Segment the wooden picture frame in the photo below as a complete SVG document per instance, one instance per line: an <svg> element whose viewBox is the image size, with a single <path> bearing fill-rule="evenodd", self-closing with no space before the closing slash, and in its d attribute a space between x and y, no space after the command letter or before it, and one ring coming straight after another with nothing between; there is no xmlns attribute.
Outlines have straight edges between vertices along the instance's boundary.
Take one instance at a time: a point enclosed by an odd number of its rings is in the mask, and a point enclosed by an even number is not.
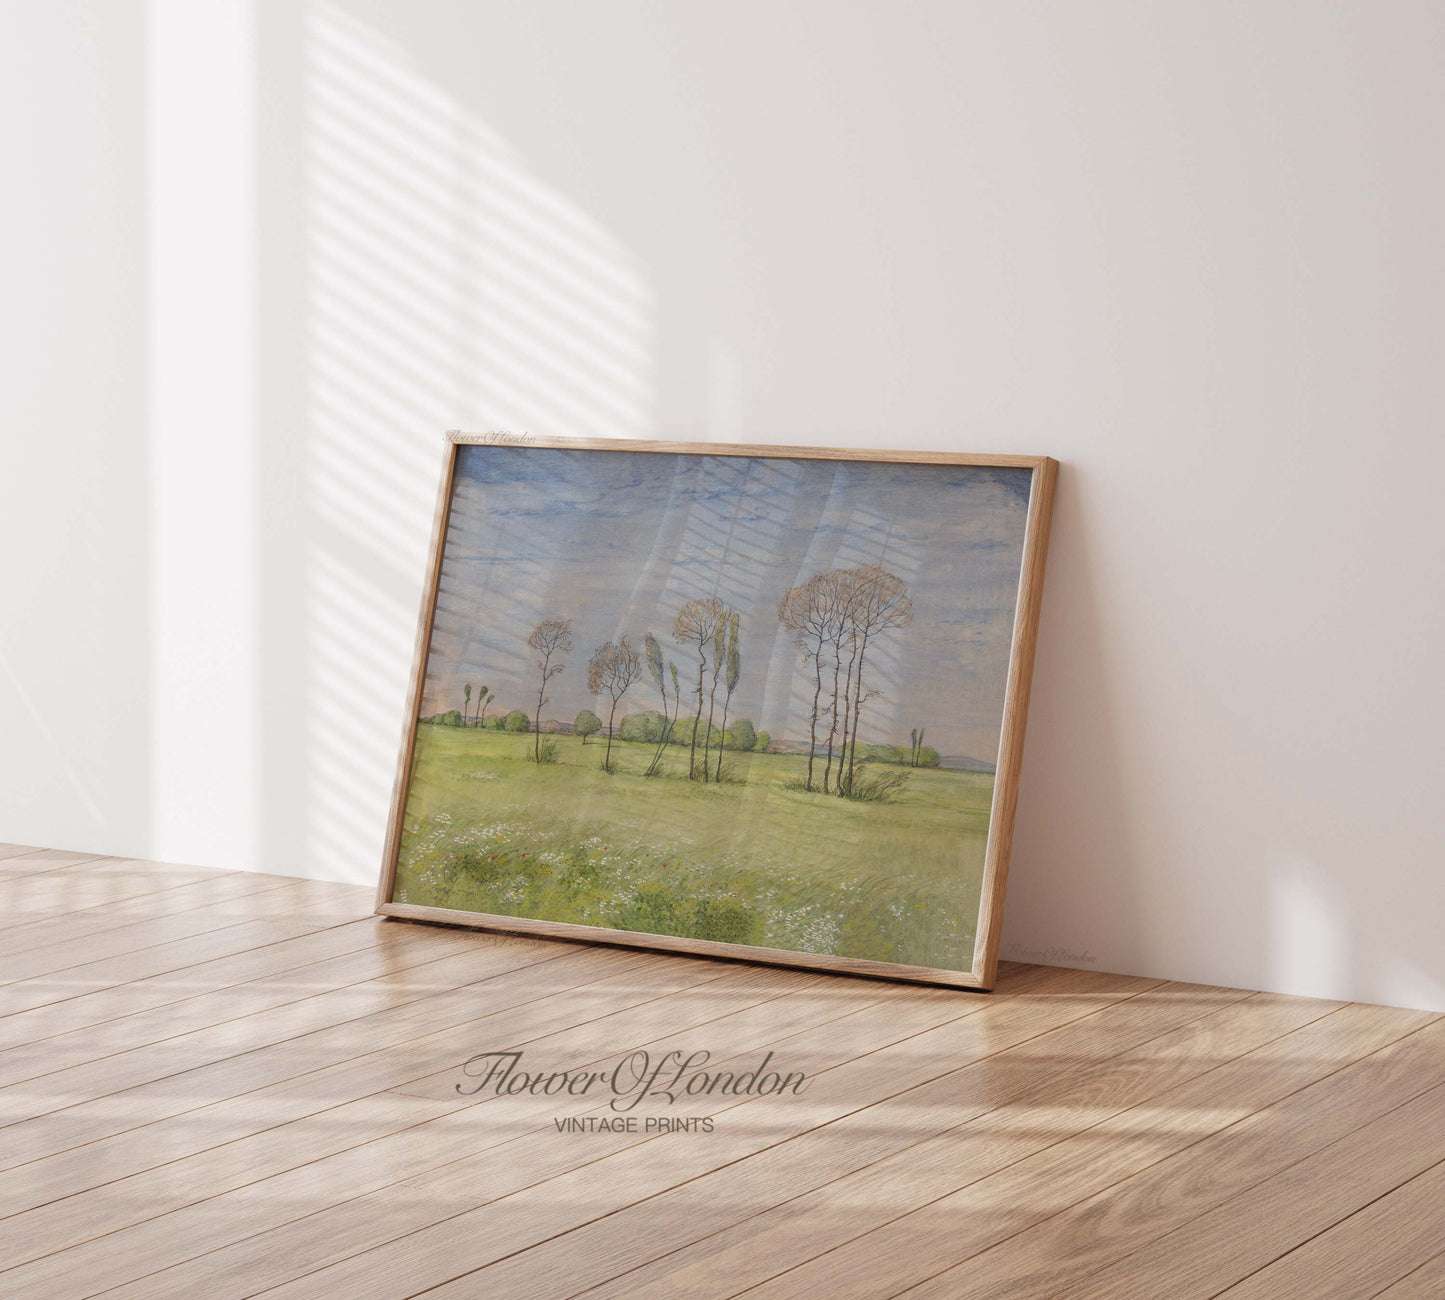
<svg viewBox="0 0 1445 1300"><path fill-rule="evenodd" d="M447 438L411 673L401 751L396 774L376 909L380 915L511 932L674 951L882 978L907 980L985 991L994 983L1021 765L1032 666L1037 634L1057 464L1047 456L981 455L810 447L765 446L606 439L573 439L493 434L470 435L452 431ZM1017 584L1007 642L1006 671L994 673L1003 678L995 771L986 805L974 810L987 815L977 913L972 929L971 961L953 966L886 960L835 952L813 951L641 930L613 928L613 924L599 925L439 906L397 898L398 868L406 835L420 835L419 822L408 832L406 818L417 761L417 752L429 682L438 683L428 677L438 613L438 603L455 501L461 486L458 473L459 459L500 467L486 473L534 475L540 471L514 467L541 464L537 453L551 451L582 453L586 457L653 456L674 458L671 464L690 472L712 458L746 458L750 462L762 462L763 470L780 470L773 462L784 462L804 476L826 472L810 462L836 462L838 466L893 466L952 467L956 472L947 481L968 486L971 470L984 471L977 477L980 483L1004 482L1012 486L1022 481L1018 475L990 474L995 471L1027 471L1026 504L1018 507L1020 522L1009 527L1022 530L1017 556ZM653 726L662 725L662 740L657 752L672 762L671 748L683 750L677 761L687 756L686 745L680 743L681 701L685 695L692 710L692 686L662 672L660 682L663 713L652 710ZM805 744L795 737L783 742L794 746L778 757L770 744L764 754L780 770L787 764L801 772L804 756L810 756L808 796L817 798L814 769L823 761L817 730L820 716L816 693L811 716L812 736ZM439 736L450 744L502 744L490 734L484 709L480 723L463 709L461 728L454 737L439 728L457 726L454 709L426 720L446 719L427 732L428 743ZM872 693L864 694L861 666L854 698L844 694L841 713L838 707L838 686L834 683L831 718L843 717L843 748L840 755L833 738L829 738L828 763L838 759L837 792L842 797L844 757L848 752L847 721L850 708L856 722L863 700L872 700ZM723 750L730 734L724 725L715 742L716 758L705 758L702 771L704 782L711 776L710 762L716 761L719 782L724 780ZM931 750L932 771L902 773L908 779L942 780L942 773L953 770ZM722 670L726 631L719 626L714 644L713 685L714 697ZM564 725L542 721L540 703L536 712L536 730L528 729L529 744L540 754L545 746L541 736L547 727ZM702 716L704 671L699 669L697 688L697 718L685 720L691 724L691 742L695 749ZM907 753L917 768L924 747L915 733ZM666 722L670 686L678 695L672 723ZM873 751L902 748L865 742L864 767ZM857 721L852 739L852 753L855 760L863 724ZM697 769L694 751L690 772L679 779L696 785ZM544 464L577 466L595 462L552 459ZM712 744L714 730L710 721L703 732L705 742ZM858 782L849 764L849 799ZM774 776L768 780L798 782L802 776ZM543 667L539 695L546 691L548 669ZM736 617L731 624L734 649L739 635ZM588 731L580 732L580 745L588 749ZM468 863L475 868L477 852L469 849ZM747 757L753 766L765 761L750 753ZM835 474L857 474L856 469L834 469ZM469 448L491 448L497 450L473 454ZM498 458L532 457L531 463ZM486 770L474 774L495 781ZM478 729L478 737L467 735L467 728ZM627 462L650 468L652 462ZM615 726L607 734L614 737L620 734ZM851 674L846 690L854 690ZM466 697L470 701L471 685L466 685ZM944 565L956 562L945 555ZM818 668L818 678L822 682L823 667ZM787 787L790 792L800 788L795 784ZM735 469L724 460L722 468ZM1004 507L998 508L1000 518L1004 518ZM609 474L617 465L609 461ZM613 750L609 743L607 763ZM868 483L867 470L861 481ZM569 758L579 751L572 747ZM697 462L680 458L702 458ZM862 568L846 571L864 573Z"/></svg>

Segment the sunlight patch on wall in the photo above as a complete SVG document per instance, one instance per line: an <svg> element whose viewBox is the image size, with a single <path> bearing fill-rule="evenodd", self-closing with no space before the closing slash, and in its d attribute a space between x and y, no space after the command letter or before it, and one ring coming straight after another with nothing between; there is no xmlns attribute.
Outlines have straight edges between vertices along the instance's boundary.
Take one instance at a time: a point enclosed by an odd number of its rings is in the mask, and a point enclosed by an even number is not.
<svg viewBox="0 0 1445 1300"><path fill-rule="evenodd" d="M377 872L401 723L426 548L446 428L637 438L654 433L655 302L636 259L594 219L541 180L523 157L455 96L429 78L407 51L336 4L319 4L307 16L305 73L305 316L307 389L304 575L304 842L298 867L308 874L367 881ZM485 640L495 610L464 610L463 638Z"/></svg>

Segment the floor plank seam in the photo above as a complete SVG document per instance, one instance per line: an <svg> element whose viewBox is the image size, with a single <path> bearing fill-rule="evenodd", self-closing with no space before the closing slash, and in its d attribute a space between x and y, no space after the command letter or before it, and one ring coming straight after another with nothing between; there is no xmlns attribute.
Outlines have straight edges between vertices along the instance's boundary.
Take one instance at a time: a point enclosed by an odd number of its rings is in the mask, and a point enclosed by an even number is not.
<svg viewBox="0 0 1445 1300"><path fill-rule="evenodd" d="M298 1216L294 1219L286 1220L280 1223L272 1225L256 1233L249 1234L246 1236L224 1244L224 1245L215 1249L225 1249L265 1235L269 1232L278 1230L292 1224L339 1207L357 1200L363 1199L364 1197L397 1185L394 1181L393 1183L385 1184L360 1194L356 1197L343 1199L343 1200L332 1202L325 1206ZM457 1157L454 1161L444 1161L437 1165L420 1170L414 1169L397 1182L404 1182L428 1174L434 1173L439 1170L444 1169L449 1165L473 1158L476 1152L470 1152L465 1155ZM709 1021L704 1023L714 1023L718 1020L737 1014L744 1010L750 1010L767 1003L789 995L789 994L798 990L783 989L759 1003L756 1003L749 1007L723 1013ZM494 1144L494 1146L486 1149L498 1149L511 1143L511 1142L522 1141L538 1132L545 1132L545 1126L507 1139L502 1142ZM151 1273L144 1276L154 1276L156 1273L165 1271L165 1268L168 1268L191 1262L196 1259L203 1258L206 1253L214 1253L214 1251L207 1251L183 1260L176 1260L169 1263L162 1269L155 1270ZM428 1119L419 1122L406 1128L392 1131L388 1136L394 1136L407 1131L411 1128L421 1127L435 1121ZM348 1151L357 1149L357 1147L343 1148L336 1152L331 1153L321 1159L327 1159L332 1158L332 1156L344 1154ZM241 1187L227 1189L226 1192L218 1193L217 1197L226 1195L234 1191L242 1190L243 1187L257 1185L255 1184L246 1184ZM271 1177L283 1176L287 1172L292 1172L290 1169L279 1174L268 1175L266 1179L257 1180L261 1182L267 1181ZM648 1046L657 1041L663 1041L666 1036L662 1039L654 1040L638 1044L639 1048ZM609 1013L609 1015L622 1014L635 1008L626 1008L621 1011ZM358 1147L366 1145L376 1139L368 1139L361 1143L357 1144ZM597 1062L584 1062L579 1068L585 1069L590 1065ZM200 1200L189 1204L199 1204L208 1199L217 1199L215 1198L202 1198ZM664 997L673 997L678 996L677 992L664 995ZM845 1014L855 1014L860 1010L867 1008L855 1008L854 1011ZM483 1104L493 1098L484 1098L482 1101L474 1104ZM817 977L817 981L821 984L827 977ZM726 1058L718 1064L725 1064L733 1058ZM444 1118L457 1112L448 1112L441 1118ZM6 1271L12 1271L11 1270L0 1270L0 1277ZM603 1057L597 1060L605 1060L611 1058ZM582 1024L596 1022L579 1022ZM688 993L691 989L682 991ZM130 1285L128 1281L125 1285ZM608 1018L605 1016L600 1019ZM561 1032L570 1032L568 1031L558 1031ZM189 1206L182 1208L189 1208Z"/></svg>
<svg viewBox="0 0 1445 1300"><path fill-rule="evenodd" d="M204 961L196 961L165 970L104 985L99 989L88 989L30 1007L22 1008L16 1011L2 1013L0 1020L12 1015L23 1014L28 1011L57 1006L95 992L100 992L113 988L120 988L162 975L173 975L206 963ZM361 916L346 920L318 926L307 933L318 933L367 919ZM287 942L298 936L286 936L266 943L258 944L244 951L250 952L260 951Z"/></svg>
<svg viewBox="0 0 1445 1300"><path fill-rule="evenodd" d="M411 1294L414 1296L418 1296L442 1286L450 1285L461 1278L503 1262L508 1259L545 1244L549 1241L562 1237L573 1231L589 1226L593 1223L602 1221L623 1210L615 1210L575 1225L563 1231L529 1244L514 1251L510 1251L496 1259L491 1261L477 1269L467 1270L457 1276L440 1283L430 1285L420 1291ZM714 1173L741 1163L754 1156L783 1145L804 1134L795 1134L753 1152L750 1152L734 1160L730 1160L711 1168L704 1173L683 1180L666 1188L661 1191L642 1198L633 1204L642 1204L658 1195L662 1195L672 1190L676 1187L683 1186L700 1178L709 1176ZM892 1048L899 1044L935 1031L940 1025L928 1029L920 1030L901 1039L889 1043L832 1066L828 1070L820 1073L828 1073L843 1068L867 1057ZM471 1212L478 1207L470 1206L454 1214L446 1216L425 1226L403 1234L384 1243L378 1243L389 1245L402 1240L416 1233ZM986 1006L997 1005L1008 998L1029 996L1026 991L1015 995L1005 995L983 1003L981 1006L943 1023L952 1024L979 1012ZM874 1100L866 1105L856 1109L859 1111L864 1110L912 1090L913 1086L923 1086L954 1071L948 1070L939 1075L905 1089L901 1089L898 1093ZM1139 990L1122 1001L1126 1001L1167 984L1169 981L1159 980L1147 988ZM856 1112L850 1111L823 1124L814 1129L805 1130L805 1133L813 1132L837 1122ZM595 1161L585 1162L575 1168L586 1168L591 1164L599 1162L608 1158L615 1153L608 1152L601 1156ZM726 1107L722 1113L749 1104L748 1101L738 1102L736 1107ZM1066 1021L1061 1023L1069 1024L1092 1013L1088 1012L1082 1012L1074 1020ZM373 1246L345 1258L354 1258L358 1255L367 1253L367 1250L377 1248ZM550 1177L535 1184L529 1184L528 1187L544 1185L547 1181L553 1181ZM1039 1037L1059 1026L1055 1026L1030 1037ZM345 1259L330 1262L326 1267L331 1267L336 1264L345 1262ZM574 1171L570 1169L564 1173L551 1176L553 1177L561 1177ZM520 1188L507 1195L514 1195L521 1191L527 1190L527 1188ZM651 1142L659 1141L659 1136L647 1140ZM627 1147L628 1151L638 1149L638 1147ZM631 1208L631 1204L622 1208L624 1209ZM639 1147L648 1144L644 1141ZM987 1055L996 1055L999 1053L992 1053ZM1062 971L1066 968L1057 968ZM505 1196L498 1199L507 1199ZM977 1059L988 1059L985 1057ZM406 1299L411 1300L411 1296ZM323 1270L314 1270L318 1272Z"/></svg>
<svg viewBox="0 0 1445 1300"><path fill-rule="evenodd" d="M95 1057L47 1072L12 1081L0 1086L0 1093L11 1087L49 1077L54 1074L58 1074L96 1064L101 1061L126 1054L131 1051L153 1047L198 1033L229 1024L235 1024L254 1015L267 1015L287 1007L293 1007L301 1003L337 992L343 992L381 979L390 978L386 976L368 976L341 984L335 985L320 991L299 991L297 997L288 1002L278 1003L261 1011L244 1012L229 1020L219 1020L198 1029L183 1031L163 1038L150 1040L142 1044L136 1044L119 1048L112 1052L107 1052ZM324 1026L318 1030L308 1030L285 1039L278 1039L271 1043L264 1044L259 1047L243 1048L227 1056L214 1058L199 1065L189 1067L183 1071L176 1071L177 1075L183 1074L192 1069L204 1068L260 1050L285 1042L294 1041L313 1032L322 1032L326 1029L370 1018L376 1012L366 1012L346 1020L337 1022L333 1025ZM445 953L398 969L397 974L419 972L426 966L449 959L455 953ZM149 1008L107 1021L97 1023L101 1025L114 1025L132 1015L145 1015L154 1010L167 1008L178 1004L172 1003L156 1008ZM245 987L245 984L238 984L208 993L194 995L200 997L212 996L214 992L229 992ZM375 918L363 918L343 924L348 925L364 926ZM337 959L333 958L322 958L306 965L317 965ZM32 1040L18 1046L29 1046L49 1040ZM0 1049L0 1061L3 1061L4 1054L12 1048ZM262 976L254 981L248 981L245 983L255 983L272 977ZM162 1076L148 1082L159 1082L164 1078L176 1076ZM307 968L302 966L289 969L300 970ZM22 1120L15 1120L8 1123L25 1122ZM341 925L327 929L341 929ZM71 1030L61 1033L77 1032L83 1031ZM0 1124L1 1130L9 1124ZM421 994L417 1000L429 995ZM60 1112L59 1110L52 1112L42 1112L52 1114ZM400 1007L410 1003L398 1003ZM182 999L179 1001L188 1001L193 999ZM290 970L279 973L287 974ZM314 933L323 933L323 931L315 931ZM96 1026L88 1026L84 1028L91 1028Z"/></svg>
<svg viewBox="0 0 1445 1300"><path fill-rule="evenodd" d="M744 1219L737 1221L704 1236L690 1240L670 1251L631 1267L623 1272L590 1284L582 1290L565 1299L572 1300L604 1284L615 1282L633 1272L659 1262L670 1254L689 1249L711 1238L732 1230L754 1218L761 1217L795 1201L811 1195L823 1188L845 1180L876 1166L892 1160L914 1148L931 1142L986 1119L996 1111L1013 1104L1021 1099L1010 1099L989 1110L971 1117L960 1124L934 1133L926 1134L897 1151L886 1153L867 1163L834 1178L806 1189L792 1196L765 1207ZM891 1218L874 1225L853 1237L837 1243L828 1249L784 1269L775 1274L751 1284L743 1290L732 1294L734 1296L742 1295L787 1273L804 1266L828 1254L906 1217L957 1192L963 1188L983 1179L963 1183L937 1196L910 1208ZM1242 995L1237 1002L1229 1003L1224 1007L1201 1011L1199 1015L1163 1031L1153 1038L1121 1048L1110 1056L1097 1058L1100 1063L1115 1060L1152 1043L1217 1014L1222 1010L1232 1008L1259 996L1258 992L1242 991ZM991 1170L984 1177L991 1177L1036 1156L1124 1113L1132 1107L1112 1113L1083 1128L1062 1134L1058 1138L1044 1146L1028 1152ZM1239 1058L1235 1056L1213 1068L1220 1068ZM1322 1018L1332 1012L1323 1012L1317 1019ZM1277 1037L1285 1037L1291 1030ZM1091 1014L1103 1014L1102 1010ZM923 1088L928 1084L917 1085ZM1069 1022L1074 1025L1080 1022ZM814 1133L819 1130L809 1130ZM727 1300L733 1300L731 1295Z"/></svg>
<svg viewBox="0 0 1445 1300"><path fill-rule="evenodd" d="M1074 1203L1048 1215L1044 1218L1028 1225L1019 1232L991 1243L983 1249L955 1260L945 1267L926 1277L911 1283L902 1290L891 1294L880 1300L897 1300L901 1296L905 1296L971 1259L986 1253L1025 1231L1029 1231L1066 1213L1089 1200L1106 1195L1114 1189L1150 1170L1161 1166L1184 1152L1192 1149L1223 1134L1274 1107L1306 1090L1319 1084L1341 1072L1371 1058L1424 1031L1437 1022L1433 1020L1424 1024L1357 1060L1345 1063L1277 1099L1267 1107L1239 1117L1226 1126L1199 1139L1165 1156L1094 1192ZM1070 1285L1075 1286L1129 1256L1178 1230L1171 1230L1147 1241L1117 1256L1112 1257L1097 1267L1070 1278ZM1407 1104L1413 1097L1399 1104ZM1399 1107L1390 1107L1391 1111Z"/></svg>
<svg viewBox="0 0 1445 1300"><path fill-rule="evenodd" d="M17 955L47 947L54 943L71 942L102 934L107 934L139 924L145 924L160 918L144 917L120 920L113 926L98 927L73 936L63 936L58 939L48 936L26 936L24 932L32 926L40 926L66 920L83 918L88 911L101 912L108 908L115 907L115 903L104 903L58 917L42 918L5 931L7 945L18 939L30 939L30 946L10 949L6 955ZM202 908L259 896L277 890L291 881L279 880L235 896L235 900L227 899L194 902L191 906L162 913L162 917L182 916ZM176 893L212 884L211 879L172 886L147 897ZM218 876L216 880L232 880L248 873L232 872Z"/></svg>
<svg viewBox="0 0 1445 1300"><path fill-rule="evenodd" d="M220 1098L213 1098L190 1110L176 1112L171 1115L165 1116L162 1120L150 1121L137 1125L133 1128L121 1130L115 1133L108 1134L104 1137L85 1142L79 1143L74 1146L47 1153L45 1156L37 1157L32 1160L24 1161L0 1171L0 1174L5 1174L13 1170L22 1169L31 1164L38 1163L42 1160L50 1159L55 1156L62 1155L69 1151L74 1151L86 1146L92 1145L131 1133L150 1126L151 1123L158 1123L182 1117L187 1114L191 1114L198 1110L204 1109L221 1101L231 1101L248 1095L252 1091L262 1091L266 1088L277 1086L282 1083L290 1083L309 1074L316 1073L340 1064L345 1064L349 1061L357 1059L359 1057L348 1057L328 1062L324 1065L305 1070L281 1080L266 1084L261 1088L248 1090L242 1093ZM526 963L523 967L510 968L506 971L487 978L499 978L504 974L510 974L517 970L525 969L556 959L549 956L532 963ZM162 1082L169 1078L177 1078L191 1072L192 1069L204 1069L210 1067L203 1065L182 1071L170 1076L164 1076L160 1079L149 1082ZM320 1029L312 1030L302 1035L297 1035L298 1039L309 1036L313 1033L321 1033L326 1031L336 1026L328 1026ZM254 1052L267 1050L263 1047L248 1050L237 1055L240 1056L249 1055ZM4 1128L12 1127L16 1124L26 1122L25 1120L18 1120L6 1125L0 1126L0 1133ZM417 1036L417 1039L403 1040L401 1046L408 1042L414 1042L429 1035L423 1034ZM53 1114L61 1114L65 1110L73 1109L70 1107L66 1107L59 1111L48 1113ZM0 1215L0 1218L14 1217L13 1214ZM76 1106L91 1104L88 1102L79 1102ZM123 1096L124 1092L109 1095L113 1096ZM368 1055L368 1052L360 1052L358 1056ZM145 1087L151 1085L147 1083L136 1087ZM369 1016L364 1016L357 1019L369 1019ZM39 1204L28 1208L40 1208ZM404 1002L401 1006L413 1005ZM217 1145L229 1145L229 1143L223 1143ZM295 1040L282 1040L286 1041L297 1041ZM96 1186L103 1186L103 1183Z"/></svg>

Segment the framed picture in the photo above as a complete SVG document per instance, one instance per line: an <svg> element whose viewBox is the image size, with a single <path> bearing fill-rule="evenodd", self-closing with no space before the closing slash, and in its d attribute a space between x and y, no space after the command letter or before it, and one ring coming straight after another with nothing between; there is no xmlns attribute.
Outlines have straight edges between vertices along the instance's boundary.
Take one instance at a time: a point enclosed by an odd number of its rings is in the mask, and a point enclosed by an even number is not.
<svg viewBox="0 0 1445 1300"><path fill-rule="evenodd" d="M984 989L994 980L1056 467L1049 458L449 434L377 908L386 915Z"/></svg>

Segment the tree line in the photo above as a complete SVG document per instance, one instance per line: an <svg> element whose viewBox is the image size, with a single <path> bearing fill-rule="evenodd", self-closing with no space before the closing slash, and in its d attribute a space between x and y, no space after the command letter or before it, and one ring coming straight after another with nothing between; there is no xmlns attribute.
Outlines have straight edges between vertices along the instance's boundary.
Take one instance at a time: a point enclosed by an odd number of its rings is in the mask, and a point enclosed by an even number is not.
<svg viewBox="0 0 1445 1300"><path fill-rule="evenodd" d="M626 635L597 647L588 662L587 689L593 697L608 699L607 744L602 765L611 771L612 740L618 733L615 719L625 697L647 674L663 706L636 716L624 714L622 739L643 738L655 747L645 775L657 776L667 746L684 742L689 748L689 778L709 782L723 780L723 749L756 747L759 736L749 720L727 729L731 703L742 674L741 615L711 596L687 602L675 618L672 633L674 642L697 656L696 683L692 682L690 665L686 689L677 663L667 657L658 638L650 632L644 636L644 654L639 654ZM535 733L533 759L546 762L540 715L548 702L549 683L565 670L565 657L573 651L572 619L552 619L539 621L527 639L537 674L537 692L531 718L515 709L497 725L509 731L531 730ZM477 696L479 711L472 713L473 685L463 684L463 707L425 719L436 725L480 726L495 695L484 685ZM589 708L578 713L574 728L584 742L603 728L602 720ZM693 707L693 716L680 727L684 696Z"/></svg>
<svg viewBox="0 0 1445 1300"><path fill-rule="evenodd" d="M770 738L745 719L728 726L731 704L743 671L741 615L715 596L686 601L673 621L672 642L687 654L682 670L651 631L645 634L641 654L625 635L596 647L588 663L587 690L595 698L608 700L604 768L611 771L613 738L654 746L645 776L657 776L669 745L688 748L688 778L706 783L724 780L723 751L765 748ZM912 601L905 581L877 564L820 573L786 592L777 614L813 679L805 789L846 797L854 794L859 758L859 737L864 706L882 692L865 686L869 652L884 634L912 624ZM565 659L573 650L572 619L546 618L526 638L538 677L531 717L517 709L492 722L507 731L534 731L533 761L556 761L541 739L541 717L550 683L566 669ZM938 765L938 754L923 745L923 730L914 729L909 748L863 745L863 759L916 767ZM482 726L495 695L483 684L472 713L472 685L465 684L463 707L427 720L441 725ZM620 731L615 722L623 701L644 678L649 679L662 708L624 714ZM584 743L605 726L593 709L583 709L573 727Z"/></svg>
<svg viewBox="0 0 1445 1300"><path fill-rule="evenodd" d="M529 734L534 728L533 717L519 709L493 715L480 722L474 716L464 723L462 710L450 710L421 719L425 724L451 727L480 726L490 730ZM615 735L618 740L655 746L661 741L667 722L662 713L654 708L624 714L616 723ZM769 732L756 729L751 719L743 718L731 722L726 732L715 728L711 744L730 752L763 752L773 742ZM571 732L586 742L603 730L604 724L593 710L584 708L577 714ZM693 719L685 718L673 726L665 743L673 747L688 747L692 744ZM899 761L892 756L896 747L870 746L864 748L882 761Z"/></svg>

